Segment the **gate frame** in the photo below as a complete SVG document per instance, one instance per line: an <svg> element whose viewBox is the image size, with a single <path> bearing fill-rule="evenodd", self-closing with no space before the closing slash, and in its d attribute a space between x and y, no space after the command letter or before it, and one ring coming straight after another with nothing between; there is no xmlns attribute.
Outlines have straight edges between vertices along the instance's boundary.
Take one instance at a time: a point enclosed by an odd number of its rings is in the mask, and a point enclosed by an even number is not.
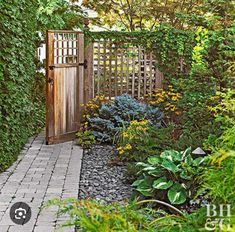
<svg viewBox="0 0 235 232"><path fill-rule="evenodd" d="M78 90L79 100L79 104L87 103L91 99L93 98L93 53L93 42L86 47L85 46L85 36L84 32L80 31L64 30L48 30L46 33L46 144L51 144L63 142L75 139L76 133L74 132L69 133L57 136L55 136L55 121L54 108L56 107L54 104L54 86L53 82L55 77L54 72L54 33L75 33L84 35L84 39L82 45L78 41L77 48L79 50L79 46L83 46L84 54L78 54L77 69L78 69L77 74L82 83L78 82L79 89ZM82 117L82 108L80 105L78 106L79 118L79 125ZM80 73L79 66L84 66L83 72Z"/></svg>

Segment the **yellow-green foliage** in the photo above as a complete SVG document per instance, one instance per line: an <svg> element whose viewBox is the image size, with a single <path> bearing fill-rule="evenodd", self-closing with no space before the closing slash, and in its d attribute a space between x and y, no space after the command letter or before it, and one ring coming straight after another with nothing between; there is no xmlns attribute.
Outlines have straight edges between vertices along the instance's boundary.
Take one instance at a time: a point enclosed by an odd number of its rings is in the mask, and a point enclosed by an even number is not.
<svg viewBox="0 0 235 232"><path fill-rule="evenodd" d="M180 110L178 109L177 104L179 100L182 96L182 94L177 92L173 87L174 86L170 85L165 89L160 88L155 90L151 93L150 93L146 96L146 100L150 105L154 105L155 106L160 107L160 109L164 111L166 118L172 120L181 114Z"/></svg>
<svg viewBox="0 0 235 232"><path fill-rule="evenodd" d="M152 155L160 154L162 150L169 148L171 143L171 137L172 127L170 126L167 128L159 128L153 125L147 120L138 121L134 119L127 128L123 128L122 132L121 132L117 150L119 154L121 159L132 161L144 161L148 157Z"/></svg>
<svg viewBox="0 0 235 232"><path fill-rule="evenodd" d="M148 231L156 231L156 226L149 224L156 214L153 209L149 214L147 209L138 209L135 202L131 203L114 203L108 204L100 202L93 200L87 200L67 199L62 201L56 199L48 202L47 206L58 205L60 210L59 210L61 214L67 214L71 217L69 221L62 226L71 226L75 225L78 226L78 231L88 232L106 232L123 231L127 232Z"/></svg>
<svg viewBox="0 0 235 232"><path fill-rule="evenodd" d="M235 180L235 151L220 151L213 155L211 161L211 165L205 169L204 173L201 178L202 186L202 190L205 190L210 198L212 198L213 202L219 204L231 204L232 209L235 209L235 184L234 186Z"/></svg>

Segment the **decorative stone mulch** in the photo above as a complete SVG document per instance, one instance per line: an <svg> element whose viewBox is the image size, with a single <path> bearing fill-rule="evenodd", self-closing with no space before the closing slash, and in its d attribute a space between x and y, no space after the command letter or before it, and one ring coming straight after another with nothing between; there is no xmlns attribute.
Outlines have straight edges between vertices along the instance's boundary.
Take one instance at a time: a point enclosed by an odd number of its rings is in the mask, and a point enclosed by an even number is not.
<svg viewBox="0 0 235 232"><path fill-rule="evenodd" d="M113 146L106 146L96 145L88 150L84 150L81 174L79 195L79 199L92 198L92 199L103 200L107 202L122 201L130 197L132 193L132 187L126 182L125 175L126 166L113 162L113 158L117 155Z"/></svg>

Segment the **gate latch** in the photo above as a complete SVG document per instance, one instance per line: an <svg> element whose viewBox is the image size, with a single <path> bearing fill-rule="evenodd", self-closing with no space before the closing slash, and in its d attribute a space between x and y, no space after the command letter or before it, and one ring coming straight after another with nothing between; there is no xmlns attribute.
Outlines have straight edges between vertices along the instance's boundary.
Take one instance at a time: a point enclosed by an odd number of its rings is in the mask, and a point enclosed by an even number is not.
<svg viewBox="0 0 235 232"><path fill-rule="evenodd" d="M84 63L79 63L79 66L84 66L84 69L87 69L87 63L88 63L86 59L85 58Z"/></svg>

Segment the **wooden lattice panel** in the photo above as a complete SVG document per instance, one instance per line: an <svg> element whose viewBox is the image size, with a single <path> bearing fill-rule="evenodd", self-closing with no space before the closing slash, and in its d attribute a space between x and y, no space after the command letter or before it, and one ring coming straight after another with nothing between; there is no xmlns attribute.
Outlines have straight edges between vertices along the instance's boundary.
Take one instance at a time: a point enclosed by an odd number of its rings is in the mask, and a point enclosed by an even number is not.
<svg viewBox="0 0 235 232"><path fill-rule="evenodd" d="M78 63L78 33L55 33L54 36L54 64L74 64Z"/></svg>
<svg viewBox="0 0 235 232"><path fill-rule="evenodd" d="M134 97L139 99L145 95L153 90L162 86L162 82L163 76L161 72L156 68L156 61L153 54L140 47L137 47L130 44L116 44L109 40L105 40L104 39L94 42L94 95L104 95L110 98L124 93L128 93Z"/></svg>

